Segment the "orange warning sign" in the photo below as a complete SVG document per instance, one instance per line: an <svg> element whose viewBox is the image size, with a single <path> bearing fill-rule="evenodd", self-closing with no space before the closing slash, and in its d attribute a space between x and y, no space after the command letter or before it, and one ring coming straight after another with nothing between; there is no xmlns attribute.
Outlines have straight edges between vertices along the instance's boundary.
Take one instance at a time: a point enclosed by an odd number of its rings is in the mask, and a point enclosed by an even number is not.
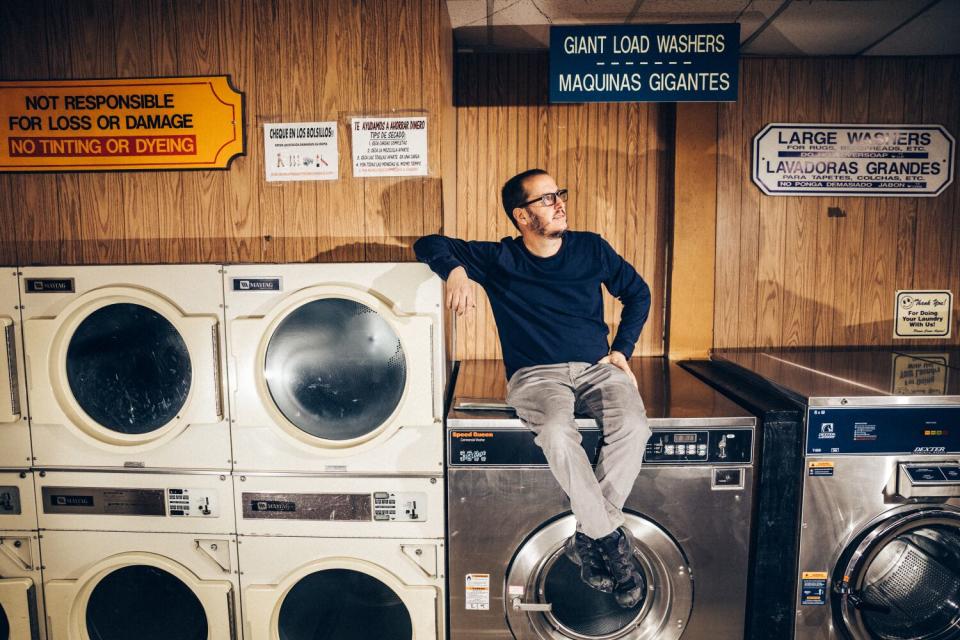
<svg viewBox="0 0 960 640"><path fill-rule="evenodd" d="M0 81L0 171L8 172L191 169L225 169L236 156L244 154L243 95L231 86L228 75L134 79L39 81Z"/></svg>

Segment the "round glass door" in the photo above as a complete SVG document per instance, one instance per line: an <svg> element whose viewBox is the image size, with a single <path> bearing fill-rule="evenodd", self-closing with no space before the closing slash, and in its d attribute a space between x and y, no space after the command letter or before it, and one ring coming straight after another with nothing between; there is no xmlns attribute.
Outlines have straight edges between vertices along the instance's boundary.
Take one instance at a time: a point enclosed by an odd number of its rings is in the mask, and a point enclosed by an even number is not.
<svg viewBox="0 0 960 640"><path fill-rule="evenodd" d="M2 604L0 604L0 640L10 640L10 628L8 619L6 613L3 608Z"/></svg>
<svg viewBox="0 0 960 640"><path fill-rule="evenodd" d="M841 592L841 610L847 627L857 632L854 637L881 640L960 640L960 515L955 523L936 518L915 521L901 527L894 526L888 533L868 542L866 549L854 554L854 559L847 568L849 578Z"/></svg>
<svg viewBox="0 0 960 640"><path fill-rule="evenodd" d="M406 361L400 340L388 322L367 306L349 299L328 298L313 301L300 306L281 321L269 341L266 352L265 375L268 389L275 404L286 419L305 433L318 438L339 441L361 437L379 428L399 406L406 383Z"/></svg>
<svg viewBox="0 0 960 640"><path fill-rule="evenodd" d="M381 640L411 640L413 634L411 617L400 597L384 583L364 573L346 569L330 569L309 574L294 585L282 602L278 623L280 640L367 640L374 638Z"/></svg>
<svg viewBox="0 0 960 640"><path fill-rule="evenodd" d="M100 581L91 593L86 612L86 627L90 640L127 640L134 638L141 640L208 640L207 616L200 601L187 584L171 574L154 566L134 565L111 572Z"/></svg>
<svg viewBox="0 0 960 640"><path fill-rule="evenodd" d="M72 394L84 412L98 424L115 432L126 434L146 434L161 428L175 418L185 404L190 389L192 371L189 353L184 340L171 322L153 310L139 304L119 303L105 306L93 312L80 323L69 342L66 361L67 380Z"/></svg>

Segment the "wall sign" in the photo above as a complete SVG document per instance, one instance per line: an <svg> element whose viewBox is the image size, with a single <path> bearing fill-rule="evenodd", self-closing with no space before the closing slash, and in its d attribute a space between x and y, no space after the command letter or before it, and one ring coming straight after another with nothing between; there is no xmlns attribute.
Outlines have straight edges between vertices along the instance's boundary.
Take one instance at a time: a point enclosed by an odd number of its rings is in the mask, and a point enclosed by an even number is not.
<svg viewBox="0 0 960 640"><path fill-rule="evenodd" d="M573 26L556 26L550 28L550 103L614 102L733 101L737 99L740 24L717 24Z"/></svg>
<svg viewBox="0 0 960 640"><path fill-rule="evenodd" d="M922 359L913 357L908 354L893 354L893 368L891 390L894 395L916 396L925 395L946 395L947 390L949 354L944 353L938 354L924 354Z"/></svg>
<svg viewBox="0 0 960 640"><path fill-rule="evenodd" d="M952 301L952 291L912 290L896 291L894 338L947 338L951 337Z"/></svg>
<svg viewBox="0 0 960 640"><path fill-rule="evenodd" d="M236 156L244 154L243 95L232 87L228 75L163 78L0 82L0 172L190 169L225 169Z"/></svg>
<svg viewBox="0 0 960 640"><path fill-rule="evenodd" d="M338 178L339 159L337 121L327 122L295 123L264 123L264 150L265 174L267 181L334 180Z"/></svg>
<svg viewBox="0 0 960 640"><path fill-rule="evenodd" d="M939 195L953 180L955 140L942 125L857 125L792 124L773 123L768 125L753 138L753 181L766 195L835 195L929 197Z"/></svg>
<svg viewBox="0 0 960 640"><path fill-rule="evenodd" d="M362 117L351 119L353 166L354 177L409 176L428 176L428 150L427 117Z"/></svg>

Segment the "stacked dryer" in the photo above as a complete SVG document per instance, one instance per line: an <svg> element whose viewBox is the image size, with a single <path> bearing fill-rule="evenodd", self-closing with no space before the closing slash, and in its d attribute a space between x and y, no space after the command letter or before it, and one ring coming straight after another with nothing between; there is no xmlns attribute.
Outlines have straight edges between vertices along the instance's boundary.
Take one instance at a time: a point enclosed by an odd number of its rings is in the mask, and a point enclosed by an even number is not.
<svg viewBox="0 0 960 640"><path fill-rule="evenodd" d="M340 640L432 640L444 637L444 508L442 396L445 381L440 280L421 264L366 264L318 265L238 265L225 268L225 302L240 561L242 574L244 636L247 640L336 638Z"/></svg>
<svg viewBox="0 0 960 640"><path fill-rule="evenodd" d="M229 424L223 408L222 274L217 265L38 267L22 269L20 292L36 486L37 513L43 556L48 628L53 638L100 640L231 637L238 583Z"/></svg>

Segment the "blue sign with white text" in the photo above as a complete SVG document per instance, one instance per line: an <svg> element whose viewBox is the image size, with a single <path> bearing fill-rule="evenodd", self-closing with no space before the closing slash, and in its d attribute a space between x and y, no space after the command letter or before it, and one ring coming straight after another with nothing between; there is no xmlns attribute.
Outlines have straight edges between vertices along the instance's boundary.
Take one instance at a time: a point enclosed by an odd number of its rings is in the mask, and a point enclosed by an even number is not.
<svg viewBox="0 0 960 640"><path fill-rule="evenodd" d="M550 30L550 103L737 101L740 24L721 24L552 26Z"/></svg>

